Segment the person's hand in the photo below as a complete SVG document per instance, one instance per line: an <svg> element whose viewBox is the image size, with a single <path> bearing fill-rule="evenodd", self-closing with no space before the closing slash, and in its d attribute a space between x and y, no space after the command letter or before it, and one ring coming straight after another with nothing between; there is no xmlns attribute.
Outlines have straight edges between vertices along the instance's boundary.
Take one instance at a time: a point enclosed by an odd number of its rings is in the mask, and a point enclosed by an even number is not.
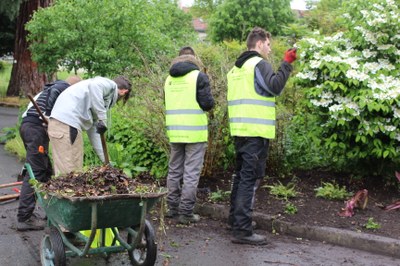
<svg viewBox="0 0 400 266"><path fill-rule="evenodd" d="M297 59L296 48L292 48L290 49L289 49L285 52L284 57L284 61L286 61L286 62L291 64L293 62Z"/></svg>
<svg viewBox="0 0 400 266"><path fill-rule="evenodd" d="M99 134L104 134L106 132L107 128L103 121L102 122L101 120L97 122L96 127L96 132Z"/></svg>

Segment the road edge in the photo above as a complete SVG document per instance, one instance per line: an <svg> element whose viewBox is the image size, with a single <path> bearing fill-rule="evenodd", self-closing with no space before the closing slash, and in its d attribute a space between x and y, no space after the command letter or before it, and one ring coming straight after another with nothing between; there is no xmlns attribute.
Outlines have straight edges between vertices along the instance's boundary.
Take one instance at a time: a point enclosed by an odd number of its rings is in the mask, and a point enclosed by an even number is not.
<svg viewBox="0 0 400 266"><path fill-rule="evenodd" d="M361 250L376 254L384 255L393 257L400 258L400 240L387 237L377 236L362 232L356 232L328 227L324 227L301 225L295 224L277 219L272 216L257 212L253 212L253 220L257 222L257 228L276 233L289 235L306 239L324 242L349 248ZM195 211L201 215L220 220L226 220L228 216L229 211L225 206L217 204L196 204Z"/></svg>

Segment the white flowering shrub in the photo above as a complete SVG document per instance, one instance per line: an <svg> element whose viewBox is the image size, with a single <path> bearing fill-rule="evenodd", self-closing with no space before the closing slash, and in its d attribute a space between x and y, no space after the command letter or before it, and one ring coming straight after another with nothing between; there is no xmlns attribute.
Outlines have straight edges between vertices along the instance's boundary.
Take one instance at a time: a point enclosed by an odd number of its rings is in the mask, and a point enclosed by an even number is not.
<svg viewBox="0 0 400 266"><path fill-rule="evenodd" d="M318 122L323 138L324 144L330 151L356 161L363 159L394 162L399 159L400 130L399 132L400 116L400 21L399 12L400 0L353 0L346 3L343 9L348 12L343 14L344 30L332 36L326 37L316 34L311 38L305 38L297 44L300 57L300 71L296 76L298 85L306 89L306 96L312 113L318 116Z"/></svg>

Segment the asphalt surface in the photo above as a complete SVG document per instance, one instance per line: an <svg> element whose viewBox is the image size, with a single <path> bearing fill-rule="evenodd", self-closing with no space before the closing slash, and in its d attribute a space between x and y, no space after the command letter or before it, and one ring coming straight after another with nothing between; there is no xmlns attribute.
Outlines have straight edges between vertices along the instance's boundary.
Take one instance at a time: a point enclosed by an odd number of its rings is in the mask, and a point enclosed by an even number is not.
<svg viewBox="0 0 400 266"><path fill-rule="evenodd" d="M329 228L309 227L284 223L278 221L272 222L271 217L254 212L254 218L257 222L259 227L258 233L267 235L270 244L263 246L238 245L230 242L231 236L229 231L225 229L223 221L227 211L223 206L215 205L196 206L198 211L204 217L199 224L187 226L178 226L175 222L167 220L165 232L158 230L158 217L148 216L157 231L158 247L157 266L179 265L195 266L200 265L243 265L247 266L272 265L336 265L391 266L400 265L400 247L399 240L379 237ZM17 200L0 203L0 266L29 266L40 265L40 243L46 231L17 232L13 227L16 221ZM4 151L4 145L0 145L0 184L15 182L23 164L13 156ZM68 265L80 266L105 265L130 265L126 252L112 255L107 261L104 257L81 258L68 258ZM0 107L0 128L14 126L17 121L18 109L12 108ZM14 193L10 188L1 188L0 195ZM38 214L43 214L43 210L37 209ZM272 228L279 234L271 234Z"/></svg>

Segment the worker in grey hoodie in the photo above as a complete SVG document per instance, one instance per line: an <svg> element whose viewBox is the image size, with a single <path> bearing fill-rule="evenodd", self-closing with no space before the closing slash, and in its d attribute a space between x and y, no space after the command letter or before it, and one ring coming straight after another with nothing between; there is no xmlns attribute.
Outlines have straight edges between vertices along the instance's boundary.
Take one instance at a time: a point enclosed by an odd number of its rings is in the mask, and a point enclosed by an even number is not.
<svg viewBox="0 0 400 266"><path fill-rule="evenodd" d="M125 97L125 102L131 91L131 84L126 78L119 76L113 80L103 77L97 77L82 81L75 84L66 89L58 98L53 108L50 118L48 129L54 164L55 175L65 174L74 171L80 171L83 167L83 142L82 131L86 131L90 141L96 153L103 162L105 160L100 137L107 129L107 112L116 102L120 98Z"/></svg>

